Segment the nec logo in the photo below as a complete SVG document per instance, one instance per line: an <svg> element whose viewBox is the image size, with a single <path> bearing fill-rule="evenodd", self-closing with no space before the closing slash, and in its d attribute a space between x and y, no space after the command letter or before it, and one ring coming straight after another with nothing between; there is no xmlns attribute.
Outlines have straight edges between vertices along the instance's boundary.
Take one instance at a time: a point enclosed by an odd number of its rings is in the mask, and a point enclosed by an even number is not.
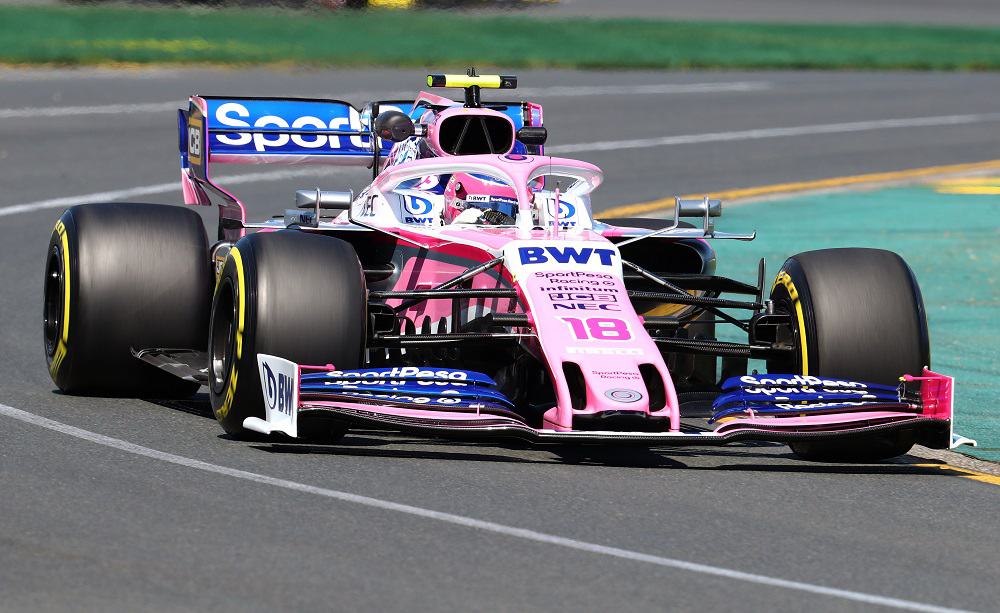
<svg viewBox="0 0 1000 613"><path fill-rule="evenodd" d="M576 263L581 264L586 264L596 257L601 266L611 266L615 250L604 248L596 248L584 247L580 248L568 247L549 247L518 247L521 265L540 264L551 262L562 264Z"/></svg>

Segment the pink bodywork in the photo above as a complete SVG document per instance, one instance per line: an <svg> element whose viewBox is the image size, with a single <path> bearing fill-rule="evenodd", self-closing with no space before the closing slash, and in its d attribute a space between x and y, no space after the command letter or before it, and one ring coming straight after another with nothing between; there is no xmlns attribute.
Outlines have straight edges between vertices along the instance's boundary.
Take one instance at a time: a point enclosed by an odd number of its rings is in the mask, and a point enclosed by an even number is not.
<svg viewBox="0 0 1000 613"><path fill-rule="evenodd" d="M553 290L553 284L575 286L568 269L540 265L524 270L499 269L500 276L481 274L472 281L472 288L496 288L510 283L517 291L520 303L507 299L469 300L469 307L497 313L526 312L533 327L524 329L524 346L546 364L556 392L556 405L545 413L542 430L536 432L573 433L573 416L606 412L647 414L666 419L670 430L646 435L667 444L693 438L707 443L738 433L835 431L848 432L884 424L926 421L951 422L952 379L929 371L906 379L920 382L923 405L920 413L878 410L779 417L746 416L730 418L710 432L681 432L679 405L670 374L658 348L644 328L642 319L634 310L620 276L611 273L593 277L617 309L608 313L561 311L550 295L575 291ZM507 154L428 158L386 167L372 184L368 196L384 194L406 179L468 171L489 174L507 180L517 194L520 212L517 226L498 228L464 227L425 228L399 224L383 228L431 250L473 263L497 259L514 241L553 246L562 243L614 249L607 237L625 234L619 229L568 231L555 228L535 229L531 222L532 195L528 186L541 174L566 174L584 179L592 191L603 180L599 167L571 159ZM300 410L348 411L375 421L389 418L431 423L454 429L530 428L512 417L467 411L430 410L375 403L300 399ZM467 266L414 256L405 265L395 290L430 289L465 271ZM432 323L451 314L448 303L427 300L400 314L416 323L429 317ZM586 389L585 405L574 408L563 364L576 363L582 373ZM245 208L237 198L211 182L206 173L206 184L225 198L220 208L221 217L246 222ZM183 170L181 180L185 203L203 205L211 203L204 186ZM639 367L649 364L663 382L662 406L650 410L650 396ZM451 100L422 92L420 99L453 107L438 113L440 118L484 110L462 108ZM588 331L584 329L592 318L619 321L602 337L600 323ZM541 124L541 106L531 105L532 124ZM441 154L433 125L427 134L430 145ZM332 366L300 366L300 371L332 369ZM192 96L192 102L206 113L205 100ZM237 239L245 230L231 230L226 238ZM245 158L219 161L254 163Z"/></svg>
<svg viewBox="0 0 1000 613"><path fill-rule="evenodd" d="M537 334L539 343L556 387L558 404L544 414L545 425L557 430L572 429L573 414L592 414L611 410L650 413L650 399L639 368L640 364L651 364L662 377L666 394L665 405L651 415L668 417L671 431L679 431L679 407L671 378L660 352L644 328L641 320L632 307L623 282L612 274L605 277L576 279L563 271L553 272L539 269L517 285L519 293L526 304ZM562 287L563 281L574 285L573 280L601 283L600 289L613 290L599 295L617 299L613 304L622 310L613 312L614 318L596 317L585 321L623 321L628 329L611 335L622 339L604 340L594 338L580 339L570 319L580 322L585 320L575 314L556 310L557 303L549 299L553 287ZM578 364L584 376L587 400L585 408L576 410L569 404L570 394L562 367L567 362ZM642 394L637 400L635 394Z"/></svg>
<svg viewBox="0 0 1000 613"><path fill-rule="evenodd" d="M536 338L527 339L525 346L545 362L556 390L557 405L545 413L541 432L572 433L574 416L608 411L645 413L668 419L669 431L660 433L666 443L695 435L680 431L679 404L667 366L632 306L620 277L610 274L593 278L621 308L612 315L626 324L628 338L581 339L566 316L576 317L572 312L558 310L548 295L572 276L564 269L548 269L542 265L518 277L505 268L502 275L518 292L520 303L492 300L486 310L497 312L526 312L529 316ZM951 378L926 370L919 379L924 403L921 412L875 410L846 413L771 417L748 415L727 420L712 431L696 435L707 443L738 433L826 431L850 432L885 424L951 420ZM509 180L517 192L521 210L520 220L530 220L531 196L527 186L539 172L576 172L599 184L601 179L598 167L579 161L546 157L486 155L417 160L386 169L371 186L375 193L387 192L400 182L416 176L457 172L483 172ZM569 232L533 228L520 222L517 227L501 228L447 227L434 230L409 226L391 227L392 231L441 252L450 253L475 262L484 262L499 256L510 242L527 240L549 245L562 241L610 247L607 237L594 231ZM524 424L505 416L466 411L429 410L398 406L308 399L300 402L303 409L348 409L356 415L381 416L431 422L458 429L525 428ZM464 267L415 257L407 263L396 289L431 288L462 272ZM649 396L638 366L650 363L664 382L665 404L650 413ZM563 364L568 361L579 365L586 384L586 406L573 409ZM404 313L408 317L447 317L450 310L431 301ZM499 280L479 274L472 287L499 287Z"/></svg>
<svg viewBox="0 0 1000 613"><path fill-rule="evenodd" d="M546 275L561 275L560 271L539 266L524 278L514 278L508 269L503 270L503 277L516 288L525 310L511 300L470 300L470 308L483 308L488 312L526 312L530 314L536 338L527 341L527 348L542 358L556 387L557 405L544 415L547 427L557 430L571 430L574 413L597 413L608 410L649 413L649 400L639 369L640 364L652 364L663 380L667 402L653 414L668 418L671 430L679 430L679 414L676 396L666 365L631 304L621 280L613 275L605 275L604 295L613 297L620 310L612 314L627 325L630 337L626 340L575 339L570 324L563 320L548 296ZM608 247L612 244L599 233L584 231L570 236L564 231L532 229L530 211L532 196L527 186L537 175L555 169L585 178L594 188L601 182L601 172L596 166L575 160L544 157L496 155L481 155L417 160L386 169L372 184L372 193L387 193L402 181L423 176L461 172L477 172L498 176L513 186L518 198L521 222L517 227L489 228L453 226L431 230L410 226L386 228L440 252L476 263L495 259L513 241L529 240L551 245L564 241ZM431 288L463 272L467 267L415 256L404 264L396 290ZM587 383L587 404L582 410L574 411L562 362L574 362L581 368ZM432 327L439 319L450 316L450 304L427 300L401 314L418 325L429 316ZM501 288L500 280L483 274L474 278L472 288ZM417 411L387 407L391 414L436 416L439 420L444 414L438 411ZM614 400L613 390L633 390L639 399L626 394L627 402ZM458 420L470 420L468 412L455 415ZM627 349L629 355L613 355L620 349ZM401 301L390 301L395 307Z"/></svg>
<svg viewBox="0 0 1000 613"><path fill-rule="evenodd" d="M512 281L530 317L537 340L527 344L546 364L556 389L557 403L544 417L546 427L559 431L572 429L573 414L591 414L609 411L649 413L649 399L639 368L639 364L651 364L662 378L666 396L666 404L653 412L654 417L667 417L671 431L679 431L679 406L666 364L633 308L620 277L606 273L600 280L602 295L614 298L613 319L626 324L628 337L621 340L580 339L564 317L573 316L579 321L596 313L589 311L581 315L559 310L549 298L554 283L568 284L565 270L548 269L541 265L522 278L513 278L507 270L505 277ZM555 171L585 177L595 187L601 182L601 171L594 165L570 159L530 156L481 155L456 158L429 158L398 165L384 171L372 185L374 191L385 193L404 180L421 176L459 172L478 172L500 177L514 187L519 203L521 223L517 227L490 229L454 226L431 231L409 226L392 228L396 232L441 251L454 253L476 262L484 262L499 256L511 241L533 240L550 246L564 240L609 248L612 244L600 234L588 231L568 235L566 231L540 230L531 228L531 195L527 185L540 173ZM432 287L462 272L462 268L429 259L413 258L406 264L397 289L420 289ZM574 411L563 365L565 361L580 366L587 388L586 407ZM426 303L404 314L408 317L448 317L448 306ZM480 274L474 287L497 287L497 281ZM490 309L505 313L514 304L494 304ZM413 275L415 267L421 267L420 275ZM426 414L441 416L438 410ZM408 414L407 409L393 409Z"/></svg>

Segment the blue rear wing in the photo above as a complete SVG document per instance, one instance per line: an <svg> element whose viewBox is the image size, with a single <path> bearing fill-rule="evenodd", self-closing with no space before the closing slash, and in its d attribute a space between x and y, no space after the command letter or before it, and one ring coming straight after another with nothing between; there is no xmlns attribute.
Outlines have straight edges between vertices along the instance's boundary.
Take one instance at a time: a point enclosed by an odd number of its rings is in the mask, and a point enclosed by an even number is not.
<svg viewBox="0 0 1000 613"><path fill-rule="evenodd" d="M312 163L371 166L375 155L370 127L362 118L362 113L346 102L334 100L262 98L234 98L193 96L186 112L181 110L180 127L182 166L190 166L199 178L206 177L205 167L208 163L289 164ZM382 153L387 153L391 143L382 143ZM403 110L388 105L379 110Z"/></svg>
<svg viewBox="0 0 1000 613"><path fill-rule="evenodd" d="M358 165L371 167L376 159L387 155L393 143L380 141L380 151L376 152L372 146L371 116L391 109L407 113L417 122L428 108L397 100L374 102L360 111L345 101L320 99L276 98L243 98L192 96L187 110L179 110L181 168L190 168L197 178L206 180L208 163L267 164L271 163L284 164L321 163L336 165ZM509 116L514 123L515 130L527 125L540 125L540 107L526 103L494 103L489 106Z"/></svg>

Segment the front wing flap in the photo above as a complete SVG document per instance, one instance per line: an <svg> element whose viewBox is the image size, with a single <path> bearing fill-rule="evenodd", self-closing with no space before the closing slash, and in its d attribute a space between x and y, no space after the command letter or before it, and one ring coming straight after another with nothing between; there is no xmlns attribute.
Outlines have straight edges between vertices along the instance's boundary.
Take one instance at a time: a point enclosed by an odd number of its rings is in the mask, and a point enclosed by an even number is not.
<svg viewBox="0 0 1000 613"><path fill-rule="evenodd" d="M280 433L296 438L298 419L318 415L333 416L350 424L440 437L468 439L514 438L537 444L637 444L654 447L724 445L744 441L788 442L859 437L899 430L913 430L919 443L932 448L947 448L976 442L953 434L952 427L953 378L926 370L919 376L905 376L907 386L896 388L841 381L844 385L827 385L810 380L788 381L793 375L765 375L740 381L727 380L706 428L684 427L677 430L654 432L597 431L557 431L529 426L487 376L466 371L420 367L337 371L331 366L301 366L275 356L258 355L266 418L246 418L244 428L265 434ZM767 379L782 378L775 384Z"/></svg>

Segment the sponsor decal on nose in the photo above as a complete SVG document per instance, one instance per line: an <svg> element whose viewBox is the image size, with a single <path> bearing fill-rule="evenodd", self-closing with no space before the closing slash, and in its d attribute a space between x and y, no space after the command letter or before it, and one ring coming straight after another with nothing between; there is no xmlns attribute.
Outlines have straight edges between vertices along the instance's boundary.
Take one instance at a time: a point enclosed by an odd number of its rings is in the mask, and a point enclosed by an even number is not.
<svg viewBox="0 0 1000 613"><path fill-rule="evenodd" d="M633 403L643 399L643 394L634 390L622 388L615 388L605 392L606 397L616 402L625 403Z"/></svg>

